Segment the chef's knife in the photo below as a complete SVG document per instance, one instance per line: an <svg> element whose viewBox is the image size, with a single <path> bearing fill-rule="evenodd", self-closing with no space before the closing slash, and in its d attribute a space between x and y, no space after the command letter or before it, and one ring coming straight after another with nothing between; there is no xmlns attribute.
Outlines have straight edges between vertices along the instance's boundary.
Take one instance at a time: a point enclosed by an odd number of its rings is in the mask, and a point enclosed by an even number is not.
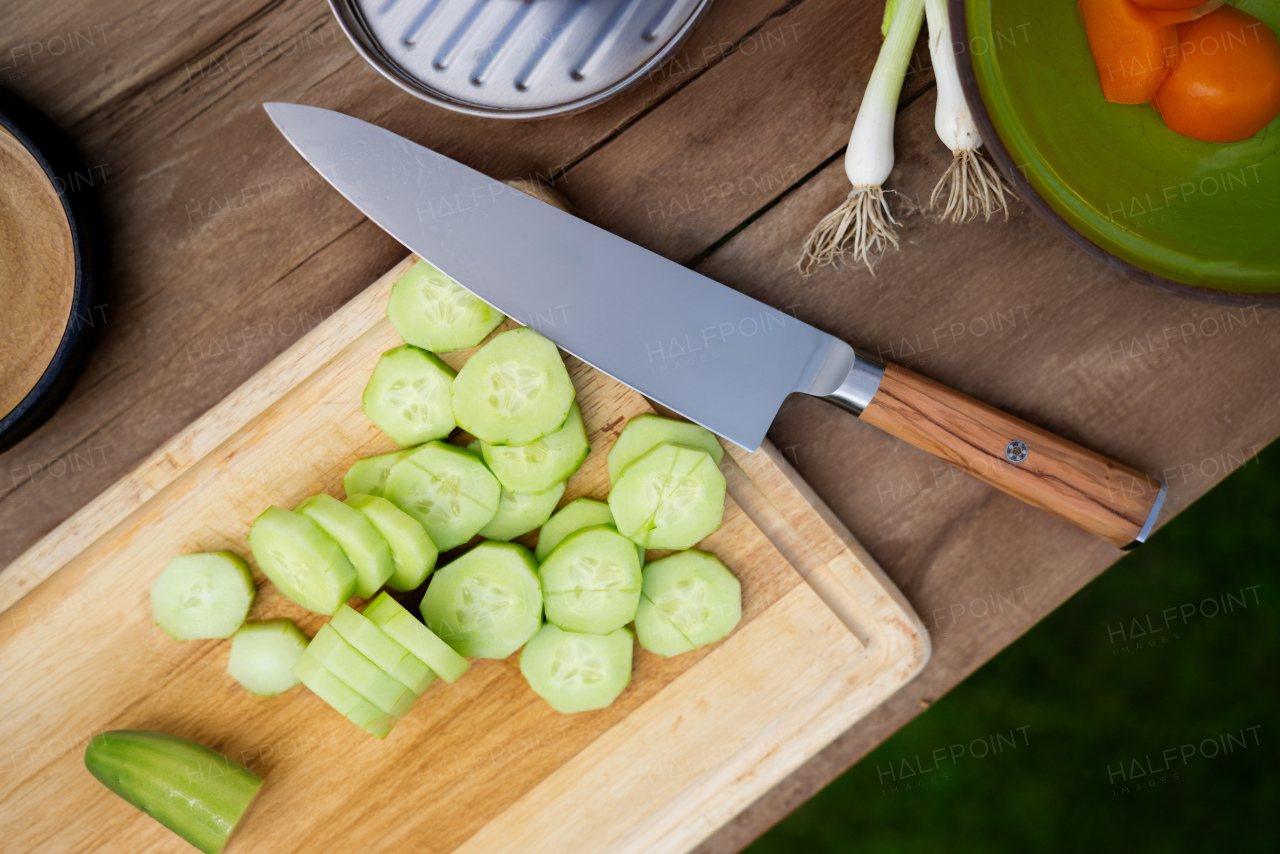
<svg viewBox="0 0 1280 854"><path fill-rule="evenodd" d="M1070 521L1123 548L1145 541L1160 511L1166 489L1150 477L896 365L882 364L818 329L391 132L340 113L301 105L270 103L264 107L286 138L322 176L367 216L423 258L510 317L543 333L560 347L633 388L748 450L757 449L785 397L796 391L818 396L1012 495Z"/></svg>

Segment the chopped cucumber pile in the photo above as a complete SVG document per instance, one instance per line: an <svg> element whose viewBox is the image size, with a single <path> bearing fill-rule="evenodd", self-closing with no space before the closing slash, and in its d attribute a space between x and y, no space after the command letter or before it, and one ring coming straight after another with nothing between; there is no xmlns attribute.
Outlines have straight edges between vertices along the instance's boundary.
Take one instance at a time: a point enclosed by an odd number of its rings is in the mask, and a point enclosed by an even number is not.
<svg viewBox="0 0 1280 854"><path fill-rule="evenodd" d="M309 640L290 619L278 619L264 622L245 623L234 635L227 669L229 674L252 694L267 697L278 695L299 683L292 669L307 646Z"/></svg>
<svg viewBox="0 0 1280 854"><path fill-rule="evenodd" d="M367 417L394 441L403 446L414 445L448 436L455 428L450 396L450 388L456 373L435 355L410 345L404 345L382 354L365 389L363 396L363 409Z"/></svg>
<svg viewBox="0 0 1280 854"><path fill-rule="evenodd" d="M432 352L447 352L476 346L505 319L504 315L475 296L426 261L419 260L394 284L386 313L402 339L415 346Z"/></svg>
<svg viewBox="0 0 1280 854"><path fill-rule="evenodd" d="M462 655L477 658L506 658L528 641L541 626L543 601L536 562L527 548L515 543L483 542L436 573L421 602L421 610L426 626Z"/></svg>
<svg viewBox="0 0 1280 854"><path fill-rule="evenodd" d="M728 637L741 618L741 583L712 553L688 550L720 526L727 486L719 467L725 451L713 434L697 425L648 413L629 421L606 457L612 489L607 501L578 497L556 512L573 475L591 452L586 427L568 372L555 345L528 327L498 334L455 373L432 352L477 346L504 318L425 262L418 262L394 285L388 314L407 344L383 353L364 392L364 412L393 442L411 447L357 460L344 475L345 502L322 493L305 499L292 511L271 505L254 521L247 536L255 561L282 595L312 612L331 616L310 642L289 619L243 624L256 592L248 564L229 551L175 557L151 586L154 622L174 639L234 637L227 671L247 690L262 697L280 694L299 682L363 730L382 739L438 678L452 684L471 667L466 657L504 659L523 648L519 668L531 688L562 714L601 709L619 697L631 680L633 640L655 655L673 656ZM381 588L407 592L424 587L420 620ZM438 553L467 545L478 536L483 540L437 570ZM645 565L646 548L683 550ZM513 540L538 531L536 553ZM356 596L370 600L362 612L346 603ZM459 426L475 439L465 449Z"/></svg>
<svg viewBox="0 0 1280 854"><path fill-rule="evenodd" d="M244 621L255 598L256 590L247 562L229 550L219 552L182 555L171 559L151 587L150 596L154 623L174 640L224 638L232 636Z"/></svg>

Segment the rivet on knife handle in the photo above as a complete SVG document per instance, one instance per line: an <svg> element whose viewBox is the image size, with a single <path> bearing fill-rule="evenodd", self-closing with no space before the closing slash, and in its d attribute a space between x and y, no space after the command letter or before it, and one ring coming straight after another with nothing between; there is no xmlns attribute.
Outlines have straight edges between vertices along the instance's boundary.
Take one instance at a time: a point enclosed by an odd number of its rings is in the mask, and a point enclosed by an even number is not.
<svg viewBox="0 0 1280 854"><path fill-rule="evenodd" d="M1161 509L1166 489L1151 477L897 365L886 365L876 384L877 368L860 357L847 382L827 399L860 415L861 419L940 458L1011 495L1069 521L1124 549L1146 540Z"/></svg>

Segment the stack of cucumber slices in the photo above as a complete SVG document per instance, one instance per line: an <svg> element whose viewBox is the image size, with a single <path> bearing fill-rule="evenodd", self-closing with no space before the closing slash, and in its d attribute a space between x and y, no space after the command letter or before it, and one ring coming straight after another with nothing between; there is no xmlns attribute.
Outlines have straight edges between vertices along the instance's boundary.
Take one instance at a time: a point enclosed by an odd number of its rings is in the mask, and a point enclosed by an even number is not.
<svg viewBox="0 0 1280 854"><path fill-rule="evenodd" d="M250 693L276 696L299 682L365 731L381 739L438 677L451 684L469 668L468 658L504 659L521 649L520 669L531 688L562 714L604 708L623 692L631 680L633 641L661 657L680 654L725 638L742 618L740 582L712 553L690 549L722 523L726 483L719 466L725 452L712 433L696 425L647 413L629 421L608 455L609 499L576 498L557 511L569 480L589 454L588 436L572 382L555 345L529 327L498 333L455 372L434 353L478 346L505 318L422 260L394 284L387 314L406 343L381 355L362 397L365 415L403 449L356 461L343 478L345 502L324 493L306 499L291 510L271 505L254 521L247 536L254 560L281 594L310 611L331 616L311 641L288 619L244 624L256 593L247 562L231 552L185 555L171 561L151 588L154 621L175 640L234 637L228 670ZM420 621L382 589L410 592L424 586ZM436 571L438 555L470 544L480 540ZM514 541L540 529L534 551ZM679 550L646 564L646 549ZM347 603L354 597L371 600L361 613Z"/></svg>

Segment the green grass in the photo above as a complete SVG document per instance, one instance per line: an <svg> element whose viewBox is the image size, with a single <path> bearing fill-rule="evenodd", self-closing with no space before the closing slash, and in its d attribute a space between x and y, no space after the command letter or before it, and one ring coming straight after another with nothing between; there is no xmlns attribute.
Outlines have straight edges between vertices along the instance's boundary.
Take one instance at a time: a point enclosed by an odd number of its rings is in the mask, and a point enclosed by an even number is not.
<svg viewBox="0 0 1280 854"><path fill-rule="evenodd" d="M821 854L909 852L1196 852L1280 850L1274 814L1280 799L1275 763L1280 737L1280 627L1274 574L1280 557L1280 450L1270 449L1245 465L1160 531L1148 544L1127 556L751 846L749 854Z"/></svg>

